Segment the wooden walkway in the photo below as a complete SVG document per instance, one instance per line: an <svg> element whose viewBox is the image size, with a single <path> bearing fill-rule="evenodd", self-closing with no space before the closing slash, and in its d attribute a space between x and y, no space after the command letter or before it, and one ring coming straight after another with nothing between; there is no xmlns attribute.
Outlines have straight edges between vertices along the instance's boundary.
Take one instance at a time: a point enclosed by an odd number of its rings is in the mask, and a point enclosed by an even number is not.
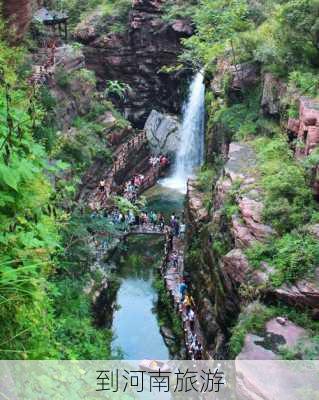
<svg viewBox="0 0 319 400"><path fill-rule="evenodd" d="M132 151L138 152L141 148L147 141L146 133L142 130L140 133L118 147L114 154L115 161L113 163L110 169L106 171L106 172L102 179L105 181L105 192L103 193L99 192L98 186L92 193L89 198L89 205L92 210L96 210L106 208L108 199L113 192L113 186L115 179L116 174L126 167L127 161Z"/></svg>

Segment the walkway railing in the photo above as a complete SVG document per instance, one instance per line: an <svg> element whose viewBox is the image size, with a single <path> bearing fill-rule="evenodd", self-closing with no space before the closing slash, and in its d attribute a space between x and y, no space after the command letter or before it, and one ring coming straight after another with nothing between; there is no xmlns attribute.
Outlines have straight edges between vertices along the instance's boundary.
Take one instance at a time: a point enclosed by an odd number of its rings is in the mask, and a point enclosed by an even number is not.
<svg viewBox="0 0 319 400"><path fill-rule="evenodd" d="M146 235L161 235L165 237L165 246L164 255L160 270L164 280L167 292L170 293L173 304L174 303L176 310L180 315L182 321L184 336L184 342L189 356L194 355L192 351L192 345L194 341L194 336L202 346L205 342L197 316L196 304L194 304L195 319L193 327L189 321L186 309L181 302L181 296L179 292L181 282L184 278L184 234L174 237L172 245L169 245L169 239L166 233L170 231L170 227L166 225L161 229L159 225L155 225L151 223L136 225L125 222L115 223L111 217L104 217L109 223L113 223L116 228L121 232L120 236L137 235L141 234ZM106 239L101 241L101 250L105 252L112 244L111 240ZM178 257L177 265L172 261L171 256L173 253L177 253ZM207 355L203 346L202 358Z"/></svg>
<svg viewBox="0 0 319 400"><path fill-rule="evenodd" d="M45 47L42 50L42 55L44 56L44 60L39 64L33 66L33 73L29 79L29 83L37 85L45 83L52 73L55 65L55 61L56 49L57 49L55 41L50 43L45 43Z"/></svg>
<svg viewBox="0 0 319 400"><path fill-rule="evenodd" d="M100 192L98 186L90 197L89 201L92 209L103 208L107 200L113 192L112 187L115 179L115 175L120 171L127 167L127 163L129 158L133 151L138 152L143 145L147 142L147 136L145 131L141 131L139 134L133 137L128 141L120 146L120 147L116 153L116 159L113 163L112 167L108 170L106 175L101 179L105 181L105 190L102 192ZM145 180L139 189L139 193L140 192L145 189L146 185L150 182L154 182L155 178L154 176L149 177L147 176ZM124 193L124 188L122 184L122 188L117 193Z"/></svg>

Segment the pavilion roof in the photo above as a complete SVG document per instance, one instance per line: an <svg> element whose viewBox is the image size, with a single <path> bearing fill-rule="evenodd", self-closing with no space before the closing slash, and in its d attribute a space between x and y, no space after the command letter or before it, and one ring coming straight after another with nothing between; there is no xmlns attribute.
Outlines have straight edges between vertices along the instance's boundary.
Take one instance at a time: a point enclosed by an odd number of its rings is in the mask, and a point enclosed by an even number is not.
<svg viewBox="0 0 319 400"><path fill-rule="evenodd" d="M64 22L68 19L68 15L66 13L52 10L49 10L43 7L36 12L33 17L36 21L41 22L44 24L52 24Z"/></svg>

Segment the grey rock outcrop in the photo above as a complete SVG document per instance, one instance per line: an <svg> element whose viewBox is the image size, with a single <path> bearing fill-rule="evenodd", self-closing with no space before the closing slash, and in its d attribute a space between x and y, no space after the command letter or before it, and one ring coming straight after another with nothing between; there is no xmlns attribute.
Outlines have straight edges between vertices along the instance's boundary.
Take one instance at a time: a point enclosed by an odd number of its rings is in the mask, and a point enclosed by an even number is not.
<svg viewBox="0 0 319 400"><path fill-rule="evenodd" d="M177 117L165 114L160 113L153 109L147 120L144 129L146 132L149 143L153 153L158 154L163 153L167 154L171 154L175 152L178 148L180 143L180 139L179 132L180 125Z"/></svg>

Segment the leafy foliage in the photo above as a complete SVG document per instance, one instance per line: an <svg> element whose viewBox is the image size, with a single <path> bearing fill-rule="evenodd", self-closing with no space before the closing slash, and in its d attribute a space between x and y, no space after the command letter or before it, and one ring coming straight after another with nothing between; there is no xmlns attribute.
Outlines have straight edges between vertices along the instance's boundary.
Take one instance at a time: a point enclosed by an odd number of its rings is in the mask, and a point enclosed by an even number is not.
<svg viewBox="0 0 319 400"><path fill-rule="evenodd" d="M293 283L299 279L312 276L319 261L319 250L317 240L309 235L305 235L294 233L289 233L278 239L273 240L269 243L256 245L248 249L246 253L252 266L259 268L262 261L266 262L271 266L275 267L275 272L270 276L271 283L275 286L280 286L284 283Z"/></svg>
<svg viewBox="0 0 319 400"><path fill-rule="evenodd" d="M109 80L111 81L107 81L107 85L106 90L105 92L106 96L114 95L120 98L120 99L124 99L126 93L129 88L129 85L126 84L118 81L116 80Z"/></svg>
<svg viewBox="0 0 319 400"><path fill-rule="evenodd" d="M54 6L58 8L67 11L68 15L69 15L72 26L74 26L81 21L82 18L87 14L96 11L105 18L109 18L112 17L113 21L113 25L116 23L117 28L123 29L125 25L127 18L128 12L131 7L131 0L71 0L54 0Z"/></svg>
<svg viewBox="0 0 319 400"><path fill-rule="evenodd" d="M0 335L0 353L2 358L40 358L53 351L53 346L49 345L52 332L52 310L46 294L48 276L53 268L53 255L59 245L59 238L56 228L56 222L50 203L52 189L42 171L46 166L46 155L43 147L33 140L32 133L39 126L42 116L41 109L38 105L34 95L23 83L16 71L21 62L22 53L19 49L9 48L4 42L0 41L1 66L2 65L0 83L0 122L1 126L0 141L0 220L1 227L0 244L1 257L0 262L0 311L2 319L2 327Z"/></svg>
<svg viewBox="0 0 319 400"><path fill-rule="evenodd" d="M319 250L317 241L303 228L306 224L315 223L318 219L318 207L313 198L306 176L306 172L302 165L294 160L287 142L280 136L272 139L262 138L255 140L258 158L258 167L262 175L261 182L265 194L263 216L265 221L276 229L278 236L267 243L255 245L247 250L247 255L250 262L254 267L259 268L262 261L266 262L276 270L271 277L271 283L275 286L279 286L286 282L293 283L299 279L311 276L319 262Z"/></svg>
<svg viewBox="0 0 319 400"><path fill-rule="evenodd" d="M24 54L23 49L9 47L0 39L0 122L1 126L0 139L0 220L1 227L0 240L0 312L1 316L0 351L1 358L46 359L86 359L110 357L110 344L112 336L108 330L100 330L94 327L90 300L83 290L92 276L88 268L94 259L90 242L93 234L103 231L112 234L112 227L107 223L98 223L87 216L76 211L71 215L67 213L74 205L74 197L80 175L93 159L100 157L111 159L107 147L101 148L103 127L94 121L108 108L103 102L93 107L83 121L77 121L79 129L79 145L72 148L71 139L64 146L56 132L55 108L57 103L48 90L44 88L36 90L25 84L25 72L22 67ZM95 79L91 72L82 69L74 77L95 83ZM67 177L65 172L73 164L72 177ZM54 191L48 180L48 176L56 181ZM45 149L55 158L50 164ZM70 78L67 74L63 79L68 83Z"/></svg>
<svg viewBox="0 0 319 400"><path fill-rule="evenodd" d="M304 69L318 67L318 47L319 5L318 1L306 0L291 0L287 1L277 0L258 1L244 0L237 1L225 0L202 0L194 15L193 20L197 27L197 34L184 41L186 49L182 58L185 62L197 65L205 64L210 65L215 63L218 58L222 57L230 59L233 64L246 61L260 63L267 70L286 77L290 71L298 71L300 67Z"/></svg>
<svg viewBox="0 0 319 400"><path fill-rule="evenodd" d="M285 316L294 323L305 328L309 336L305 342L306 343L300 342L296 348L288 352L285 348L279 348L275 351L285 359L315 359L318 355L318 343L319 325L318 321L314 321L308 313L299 311L289 307L288 306L278 305L267 307L257 302L255 302L242 311L240 315L237 323L232 329L230 341L230 353L232 358L235 358L239 353L243 347L245 336L249 333L263 335L266 322L272 318L279 316Z"/></svg>
<svg viewBox="0 0 319 400"><path fill-rule="evenodd" d="M259 167L262 174L262 183L265 193L265 204L264 215L265 221L269 223L280 233L288 232L311 221L313 216L316 214L317 207L312 197L311 189L306 178L306 173L302 166L293 159L292 153L285 139L281 136L272 139L262 138L255 140L255 147L258 153Z"/></svg>

